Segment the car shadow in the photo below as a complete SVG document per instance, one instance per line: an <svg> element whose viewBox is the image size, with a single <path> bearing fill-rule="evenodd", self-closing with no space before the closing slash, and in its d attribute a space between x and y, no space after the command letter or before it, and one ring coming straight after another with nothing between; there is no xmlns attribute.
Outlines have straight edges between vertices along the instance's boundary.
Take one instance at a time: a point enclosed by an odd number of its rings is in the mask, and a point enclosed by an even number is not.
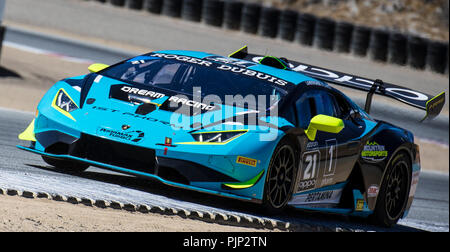
<svg viewBox="0 0 450 252"><path fill-rule="evenodd" d="M276 215L266 215L258 204L208 194L169 186L157 180L134 176L98 171L101 169L89 170L82 172L71 172L65 171L49 166L43 166L31 164L27 164L28 166L51 172L74 176L85 179L93 180L125 187L126 188L163 196L175 200L198 204L227 211L231 211L260 217L273 219L291 223L290 231L302 231L296 228L306 225L315 226L324 226L331 230L371 231L382 232L425 232L423 230L398 224L390 228L386 228L369 224L367 220L362 218L356 218L335 214L329 214L311 211L302 210L289 207L282 214Z"/></svg>
<svg viewBox="0 0 450 252"><path fill-rule="evenodd" d="M21 75L20 75L16 72L12 70L6 68L2 66L0 66L0 77L7 77L18 78L22 79Z"/></svg>

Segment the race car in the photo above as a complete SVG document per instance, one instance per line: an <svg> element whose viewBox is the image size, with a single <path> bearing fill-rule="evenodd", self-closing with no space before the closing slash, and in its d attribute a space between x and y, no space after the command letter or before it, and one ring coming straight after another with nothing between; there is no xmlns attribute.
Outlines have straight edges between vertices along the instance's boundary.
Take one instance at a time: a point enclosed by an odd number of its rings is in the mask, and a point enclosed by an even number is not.
<svg viewBox="0 0 450 252"><path fill-rule="evenodd" d="M373 93L383 95L427 111L424 119L431 119L439 114L445 102L445 93L433 96L378 80L372 80L278 57L250 54L245 46L226 57L204 52L175 50L157 51L134 57L113 65L95 64L89 66L90 74L64 79L53 85L43 97L37 108L35 117L18 139L31 142L29 147L18 145L18 148L40 155L46 163L59 169L79 173L93 166L157 180L168 185L236 199L258 203L270 214L278 214L288 206L300 209L367 217L384 226L392 226L409 212L416 189L420 170L419 147L415 144L413 134L407 130L372 118L369 113ZM329 85L331 83L368 91L365 109L361 108L343 93Z"/></svg>

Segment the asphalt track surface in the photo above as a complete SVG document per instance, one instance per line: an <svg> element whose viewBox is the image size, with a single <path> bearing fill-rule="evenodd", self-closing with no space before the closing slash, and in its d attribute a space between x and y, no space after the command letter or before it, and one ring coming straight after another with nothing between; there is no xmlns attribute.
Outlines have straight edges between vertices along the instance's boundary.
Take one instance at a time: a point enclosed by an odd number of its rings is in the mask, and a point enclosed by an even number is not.
<svg viewBox="0 0 450 252"><path fill-rule="evenodd" d="M402 220L395 227L388 229L373 226L360 219L349 219L343 216L311 213L290 209L280 216L266 216L258 210L257 205L200 193L169 187L158 182L106 171L92 167L80 174L71 174L58 171L44 163L40 156L20 150L15 146L18 144L25 145L29 143L17 139L17 135L22 131L33 118L33 114L29 113L6 109L0 109L0 188L22 190L20 191L43 192L96 200L115 201L124 203L141 204L152 206L161 206L192 211L208 212L216 214L233 215L242 217L261 218L301 225L321 226L333 229L342 229L356 231L412 231L441 231L448 232L449 228L448 211L448 190L449 176L441 173L425 172L421 173L415 199L408 217Z"/></svg>

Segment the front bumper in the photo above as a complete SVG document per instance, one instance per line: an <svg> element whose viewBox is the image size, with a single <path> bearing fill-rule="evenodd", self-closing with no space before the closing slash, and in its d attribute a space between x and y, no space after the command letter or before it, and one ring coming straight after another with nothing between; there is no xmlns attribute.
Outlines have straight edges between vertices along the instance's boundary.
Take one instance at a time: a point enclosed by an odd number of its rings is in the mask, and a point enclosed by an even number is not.
<svg viewBox="0 0 450 252"><path fill-rule="evenodd" d="M93 85L89 92L89 97L95 97L95 103L86 103L70 113L70 117L53 106L57 92L63 88L73 101L79 101L81 94L64 82L57 82L44 96L38 106L38 112L33 122L20 139L33 142L31 147L18 146L20 148L40 155L71 160L121 172L158 179L162 182L170 185L237 198L254 201L262 200L263 195L265 174L277 141L256 144L259 138L258 132L249 132L235 140L225 144L208 145L195 143L191 134L192 127L180 127L176 121L172 124L172 112L157 110L148 115L135 114L136 107L132 104L109 98L105 93L106 85ZM173 138L173 145L165 146L165 138Z"/></svg>
<svg viewBox="0 0 450 252"><path fill-rule="evenodd" d="M56 122L45 119L47 128L39 128L33 134L34 139L21 139L31 141L31 147L17 146L21 149L37 154L54 158L71 160L86 163L90 165L125 173L155 179L168 185L194 190L198 191L247 201L260 202L262 198L262 194L264 185L265 169L261 167L263 163L249 169L248 165L234 164L230 160L236 160L236 156L211 155L210 153L199 153L185 152L187 146L183 146L183 151L174 151L179 148L169 146L155 145L155 148L116 141L99 136L83 133L73 134L73 129L67 133L64 127L60 131L60 125ZM230 168L224 170L223 167L230 167L239 174L253 170L259 171L256 175L251 175L249 180L236 178L229 174ZM245 170L239 166L246 166Z"/></svg>
<svg viewBox="0 0 450 252"><path fill-rule="evenodd" d="M161 182L167 185L190 190L216 195L224 197L259 203L262 200L254 198L227 192L225 191L220 191L203 187L192 185L187 184L181 181L179 182L173 181L173 179L166 179L159 175L159 171L154 174L145 171L141 171L134 169L126 168L115 165L79 157L66 154L54 154L38 150L33 147L34 143L32 146L28 147L17 145L18 148L27 151L40 155L58 159L64 159L89 164L89 165L98 167L127 174L143 177L156 180ZM164 162L171 162L168 159L164 159ZM159 169L153 169L154 171L158 171Z"/></svg>

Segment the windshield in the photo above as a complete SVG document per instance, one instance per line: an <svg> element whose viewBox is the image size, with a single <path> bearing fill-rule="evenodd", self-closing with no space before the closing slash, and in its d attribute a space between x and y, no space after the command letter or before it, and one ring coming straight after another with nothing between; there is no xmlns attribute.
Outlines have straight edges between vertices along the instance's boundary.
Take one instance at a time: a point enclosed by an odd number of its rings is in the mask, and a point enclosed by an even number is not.
<svg viewBox="0 0 450 252"><path fill-rule="evenodd" d="M211 98L214 103L220 102L231 105L230 101L236 106L246 107L251 106L255 108L262 106L267 109L275 104L280 100L288 93L288 89L293 87L290 83L267 74L251 70L235 65L227 65L222 63L203 60L186 56L179 56L170 58L160 57L171 55L155 53L137 57L120 64L111 67L102 72L102 75L132 84L137 84L174 91L178 94L185 95L191 97L199 96L205 99ZM239 102L239 98L244 98L243 102Z"/></svg>

